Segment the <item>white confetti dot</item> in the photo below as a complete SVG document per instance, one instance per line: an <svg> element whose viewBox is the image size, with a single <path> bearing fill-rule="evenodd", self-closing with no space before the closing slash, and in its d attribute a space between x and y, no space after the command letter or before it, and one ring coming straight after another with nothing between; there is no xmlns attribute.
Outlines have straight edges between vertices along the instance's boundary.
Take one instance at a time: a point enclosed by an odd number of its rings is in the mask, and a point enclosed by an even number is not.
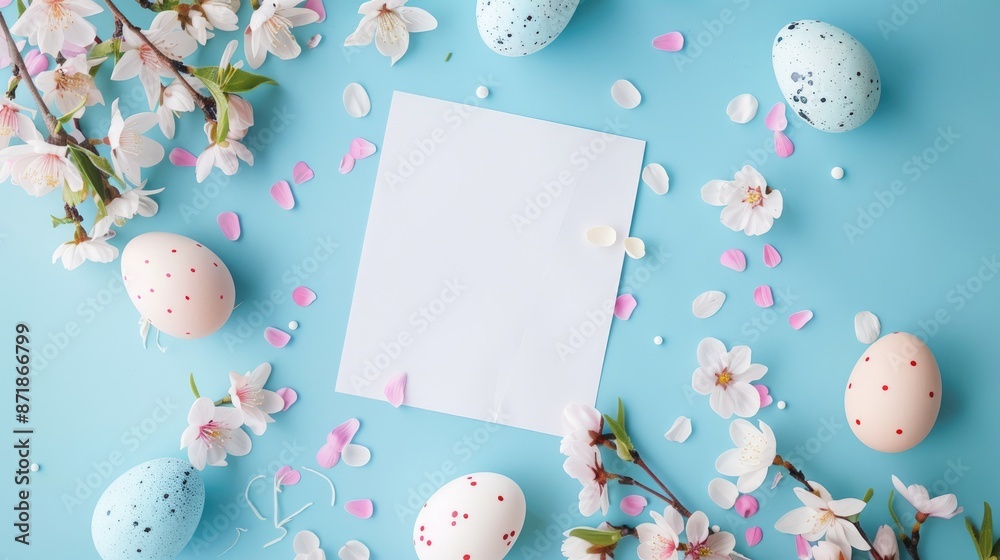
<svg viewBox="0 0 1000 560"><path fill-rule="evenodd" d="M720 532L721 530L720 526L718 525L713 525L712 527L712 531L716 533Z"/></svg>
<svg viewBox="0 0 1000 560"><path fill-rule="evenodd" d="M485 86L480 85L476 90L476 94L480 99L484 99L488 97L490 93L489 89Z"/></svg>
<svg viewBox="0 0 1000 560"><path fill-rule="evenodd" d="M663 344L663 340L664 341L662 336L655 336L653 339L653 343L658 346Z"/></svg>
<svg viewBox="0 0 1000 560"><path fill-rule="evenodd" d="M785 409L787 405L785 401L782 400L777 402L777 408L783 410Z"/></svg>
<svg viewBox="0 0 1000 560"><path fill-rule="evenodd" d="M30 465L30 470L33 472L37 472L39 469L40 468L38 464L36 463L34 463Z"/></svg>
<svg viewBox="0 0 1000 560"><path fill-rule="evenodd" d="M298 322L293 320L289 322L288 326L289 330L295 331L293 330L297 330L299 326Z"/></svg>
<svg viewBox="0 0 1000 560"><path fill-rule="evenodd" d="M839 180L843 178L845 174L844 168L838 166L831 169L831 176L835 179Z"/></svg>

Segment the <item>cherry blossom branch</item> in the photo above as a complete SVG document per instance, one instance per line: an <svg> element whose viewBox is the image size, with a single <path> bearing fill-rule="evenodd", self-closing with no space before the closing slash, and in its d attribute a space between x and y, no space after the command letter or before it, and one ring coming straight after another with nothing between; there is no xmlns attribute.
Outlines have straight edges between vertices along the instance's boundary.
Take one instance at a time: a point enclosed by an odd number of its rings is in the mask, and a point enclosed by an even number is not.
<svg viewBox="0 0 1000 560"><path fill-rule="evenodd" d="M195 102L205 115L206 120L215 121L216 116L211 108L211 99L197 92L183 76L179 67L184 67L183 63L166 56L143 32L140 28L132 23L111 0L103 0L118 22L138 36L143 43L150 48L160 61L169 68L183 86L191 95Z"/></svg>
<svg viewBox="0 0 1000 560"><path fill-rule="evenodd" d="M24 60L15 43L4 16L0 13L0 28L3 34L11 60L20 78L27 86L36 103L37 107L50 134L50 142L62 145L66 144L68 135L60 128L57 120L43 100L29 73Z"/></svg>
<svg viewBox="0 0 1000 560"><path fill-rule="evenodd" d="M676 502L658 491L628 476L608 472L607 474L608 478L616 480L620 484L624 486L634 486L642 489L672 506L676 508ZM691 515L689 514L684 517L688 517Z"/></svg>
<svg viewBox="0 0 1000 560"><path fill-rule="evenodd" d="M681 504L679 500L660 479L653 472L641 457L636 449L632 451L633 462L647 473L667 495L671 498L673 507L683 516L688 519L691 515L691 512Z"/></svg>
<svg viewBox="0 0 1000 560"><path fill-rule="evenodd" d="M663 490L663 494L653 490L635 481L630 477L624 477L615 475L633 482L619 482L626 485L633 485L645 489L655 496L660 498L673 507L685 518L689 518L692 514L686 507L681 504L679 500L650 468L641 457L637 450L632 449L631 454L634 463L647 473L648 476ZM591 432L594 439L593 444L602 446L617 452L616 436L613 434L598 434Z"/></svg>
<svg viewBox="0 0 1000 560"><path fill-rule="evenodd" d="M918 522L913 525L910 537L903 535L902 538L902 542L905 548L913 560L920 560L918 549L918 545L920 540L920 533L919 533L921 524Z"/></svg>

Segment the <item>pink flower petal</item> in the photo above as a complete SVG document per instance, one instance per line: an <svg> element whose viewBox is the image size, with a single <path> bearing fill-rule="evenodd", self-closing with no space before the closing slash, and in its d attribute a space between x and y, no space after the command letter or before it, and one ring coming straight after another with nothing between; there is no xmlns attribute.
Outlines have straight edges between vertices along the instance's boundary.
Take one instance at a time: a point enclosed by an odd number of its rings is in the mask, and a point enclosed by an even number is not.
<svg viewBox="0 0 1000 560"><path fill-rule="evenodd" d="M316 458L319 465L324 468L331 468L339 462L341 454L340 451L335 451L332 445L327 444L322 446L318 452Z"/></svg>
<svg viewBox="0 0 1000 560"><path fill-rule="evenodd" d="M674 31L655 37L652 42L653 47L659 50L670 52L675 52L681 50L684 44L684 36L679 32Z"/></svg>
<svg viewBox="0 0 1000 560"><path fill-rule="evenodd" d="M369 499L362 499L360 500L354 500L350 501L345 504L345 510L352 515L362 519L369 519L373 514L373 502Z"/></svg>
<svg viewBox="0 0 1000 560"><path fill-rule="evenodd" d="M10 5L13 1L14 0L0 0L0 9L5 8Z"/></svg>
<svg viewBox="0 0 1000 560"><path fill-rule="evenodd" d="M347 174L351 172L355 166L356 160L352 155L348 153L343 156L339 168L339 172L342 174Z"/></svg>
<svg viewBox="0 0 1000 560"><path fill-rule="evenodd" d="M783 131L787 126L787 120L785 114L785 103L776 103L768 113L765 120L765 124L769 130L776 131Z"/></svg>
<svg viewBox="0 0 1000 560"><path fill-rule="evenodd" d="M326 18L326 12L325 7L322 0L308 0L304 7L317 13L319 17L318 22L323 22Z"/></svg>
<svg viewBox="0 0 1000 560"><path fill-rule="evenodd" d="M800 560L810 560L812 556L810 545L803 535L797 535L795 538L797 557Z"/></svg>
<svg viewBox="0 0 1000 560"><path fill-rule="evenodd" d="M335 452L340 453L347 444L350 443L360 426L359 420L355 418L350 418L333 429L327 436L327 443Z"/></svg>
<svg viewBox="0 0 1000 560"><path fill-rule="evenodd" d="M298 185L308 181L314 178L314 171L304 162L300 160L293 168L293 182Z"/></svg>
<svg viewBox="0 0 1000 560"><path fill-rule="evenodd" d="M782 258L776 248L769 244L765 244L763 248L763 259L766 266L770 268L774 268L781 262Z"/></svg>
<svg viewBox="0 0 1000 560"><path fill-rule="evenodd" d="M180 167L194 167L197 162L197 156L182 148L174 148L169 155L169 160L171 164Z"/></svg>
<svg viewBox="0 0 1000 560"><path fill-rule="evenodd" d="M746 540L749 547L753 547L759 544L763 537L763 533L760 527L755 526L747 529L745 535Z"/></svg>
<svg viewBox="0 0 1000 560"><path fill-rule="evenodd" d="M760 396L760 407L765 408L773 403L773 398L769 394L769 390L767 386L759 384L754 384L756 385L752 385L758 392Z"/></svg>
<svg viewBox="0 0 1000 560"><path fill-rule="evenodd" d="M386 384L384 388L384 393L389 403L394 407L398 408L404 402L407 377L407 373L402 373L392 377Z"/></svg>
<svg viewBox="0 0 1000 560"><path fill-rule="evenodd" d="M768 308L774 305L773 296L771 288L767 285L761 285L756 288L753 295L755 303L761 308Z"/></svg>
<svg viewBox="0 0 1000 560"><path fill-rule="evenodd" d="M264 338L268 343L277 348L282 348L286 346L291 339L291 335L279 329L272 327L267 327L264 331Z"/></svg>
<svg viewBox="0 0 1000 560"><path fill-rule="evenodd" d="M352 140L350 146L349 154L357 160L364 159L372 155L376 152L376 146L370 142L363 138L358 137Z"/></svg>
<svg viewBox="0 0 1000 560"><path fill-rule="evenodd" d="M65 58L71 58L80 54L86 53L88 49L71 43L65 40L62 47L60 50L61 55ZM7 1L6 5L0 2L0 7L4 7L11 2Z"/></svg>
<svg viewBox="0 0 1000 560"><path fill-rule="evenodd" d="M644 510L648 503L645 497L633 494L623 497L620 503L620 508L623 513L632 517L639 516Z"/></svg>
<svg viewBox="0 0 1000 560"><path fill-rule="evenodd" d="M280 485L285 486L289 486L297 484L301 478L301 474L296 470L289 466L283 466L277 470L275 474L275 480L280 481Z"/></svg>
<svg viewBox="0 0 1000 560"><path fill-rule="evenodd" d="M24 58L26 66L31 77L35 77L40 73L47 70L49 67L49 59L37 49L31 49Z"/></svg>
<svg viewBox="0 0 1000 560"><path fill-rule="evenodd" d="M623 294L616 299L614 310L614 315L621 320L628 320L637 305L635 298L630 294Z"/></svg>
<svg viewBox="0 0 1000 560"><path fill-rule="evenodd" d="M294 289L292 293L292 300L298 305L302 307L306 307L312 304L317 298L316 293L309 288L304 286L299 286Z"/></svg>
<svg viewBox="0 0 1000 560"><path fill-rule="evenodd" d="M281 388L274 392L280 397L281 397L284 403L282 411L286 411L296 402L298 397L297 393L294 389L286 387L287 388Z"/></svg>
<svg viewBox="0 0 1000 560"><path fill-rule="evenodd" d="M741 517L746 518L752 517L754 515L759 511L759 501L751 495L745 495L740 496L737 500L734 506L735 510Z"/></svg>
<svg viewBox="0 0 1000 560"><path fill-rule="evenodd" d="M746 258L744 253L738 249L729 249L722 254L720 261L722 265L738 272L743 272L746 268Z"/></svg>
<svg viewBox="0 0 1000 560"><path fill-rule="evenodd" d="M273 184L270 190L270 195L281 208L287 210L294 208L295 202L289 183L283 179Z"/></svg>
<svg viewBox="0 0 1000 560"><path fill-rule="evenodd" d="M774 141L776 154L782 158L786 158L790 156L794 153L794 145L790 139L781 131L774 131Z"/></svg>
<svg viewBox="0 0 1000 560"><path fill-rule="evenodd" d="M808 310L805 310L794 313L789 316L789 323L792 328L796 330L799 330L805 326L814 316L812 311Z"/></svg>
<svg viewBox="0 0 1000 560"><path fill-rule="evenodd" d="M239 217L234 212L221 212L217 217L217 222L225 237L232 241L238 240L241 234L241 227Z"/></svg>

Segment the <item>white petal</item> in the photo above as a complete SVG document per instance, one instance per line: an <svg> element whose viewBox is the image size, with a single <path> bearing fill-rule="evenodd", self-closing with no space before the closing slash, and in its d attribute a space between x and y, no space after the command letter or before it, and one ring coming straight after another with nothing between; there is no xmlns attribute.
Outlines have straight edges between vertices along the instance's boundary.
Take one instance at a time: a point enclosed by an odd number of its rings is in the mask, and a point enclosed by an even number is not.
<svg viewBox="0 0 1000 560"><path fill-rule="evenodd" d="M629 80L621 79L615 82L611 89L611 96L616 103L623 108L628 109L633 109L641 103L641 95L637 88Z"/></svg>
<svg viewBox="0 0 1000 560"><path fill-rule="evenodd" d="M728 480L720 478L715 478L708 484L708 494L712 501L721 508L727 510L733 507L738 496L739 492L735 484Z"/></svg>
<svg viewBox="0 0 1000 560"><path fill-rule="evenodd" d="M729 197L735 188L735 184L731 181L717 180L712 180L705 184L701 190L701 195L704 202L714 206L725 206Z"/></svg>
<svg viewBox="0 0 1000 560"><path fill-rule="evenodd" d="M815 519L817 518L816 511L808 507L800 507L789 512L780 518L775 524L775 529L783 533L794 535L806 534L812 532L816 529Z"/></svg>
<svg viewBox="0 0 1000 560"><path fill-rule="evenodd" d="M400 9L400 14L407 23L407 29L411 32L421 32L433 30L437 27L437 20L428 12L420 8L412 7L404 7Z"/></svg>
<svg viewBox="0 0 1000 560"><path fill-rule="evenodd" d="M635 237L627 237L624 242L624 247L627 255L634 259L640 259L644 257L646 253L645 245L642 239Z"/></svg>
<svg viewBox="0 0 1000 560"><path fill-rule="evenodd" d="M642 179L650 188L655 194L660 195L666 194L669 189L669 177L664 167L658 163L651 163L644 168L642 172Z"/></svg>
<svg viewBox="0 0 1000 560"><path fill-rule="evenodd" d="M343 95L343 102L348 115L355 118L360 118L365 116L370 112L371 106L370 98L364 87L357 83L351 83L345 89Z"/></svg>
<svg viewBox="0 0 1000 560"><path fill-rule="evenodd" d="M367 464L371 458L371 453L370 449L362 445L350 443L345 446L342 452L342 459L348 466L355 467L361 467Z"/></svg>
<svg viewBox="0 0 1000 560"><path fill-rule="evenodd" d="M320 541L317 535L310 531L301 531L293 538L293 551L297 554L308 554L319 549L320 545Z"/></svg>
<svg viewBox="0 0 1000 560"><path fill-rule="evenodd" d="M692 305L692 310L695 317L703 319L715 315L721 308L726 298L725 293L718 291L707 291L698 296L694 301Z"/></svg>
<svg viewBox="0 0 1000 560"><path fill-rule="evenodd" d="M369 560L370 556L370 552L367 546L360 542L355 540L350 540L338 551L338 557L342 560Z"/></svg>
<svg viewBox="0 0 1000 560"><path fill-rule="evenodd" d="M608 247L614 244L618 235L613 228L609 226L596 226L587 230L586 237L589 242L600 247Z"/></svg>
<svg viewBox="0 0 1000 560"><path fill-rule="evenodd" d="M758 100L751 94L741 94L730 101L726 109L727 114L732 121L741 124L751 121L755 116L758 109Z"/></svg>
<svg viewBox="0 0 1000 560"><path fill-rule="evenodd" d="M857 339L862 343L866 344L870 344L874 342L879 338L881 327L878 317L869 311L863 311L856 314L855 319L855 330Z"/></svg>
<svg viewBox="0 0 1000 560"><path fill-rule="evenodd" d="M690 418L684 416L680 416L675 421L670 429L666 432L664 437L669 441L680 443L685 442L690 436L692 432L692 424Z"/></svg>

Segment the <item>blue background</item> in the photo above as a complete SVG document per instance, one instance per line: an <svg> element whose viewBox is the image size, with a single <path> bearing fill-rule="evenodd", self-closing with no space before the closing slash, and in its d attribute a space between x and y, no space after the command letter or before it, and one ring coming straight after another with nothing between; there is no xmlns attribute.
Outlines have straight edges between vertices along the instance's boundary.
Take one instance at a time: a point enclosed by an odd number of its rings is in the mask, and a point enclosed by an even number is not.
<svg viewBox="0 0 1000 560"><path fill-rule="evenodd" d="M274 365L271 387L292 386L300 401L258 438L250 455L202 473L209 492L203 522L182 558L214 558L234 541L237 526L251 529L228 556L251 559L292 558L291 538L265 551L259 547L276 535L237 500L250 477L285 464L315 466L315 453L332 427L353 415L362 421L355 441L373 448L372 463L358 470L340 464L330 472L339 492L336 508L322 506L326 483L308 473L282 497L286 512L309 500L318 502L289 526L317 532L330 559L349 538L366 542L375 558L413 558L410 536L414 510L438 485L460 474L484 470L503 472L520 483L528 499L529 517L510 558L557 558L562 530L590 522L576 511L577 483L563 474L556 438L333 393L377 164L375 156L344 177L337 172L339 158L356 135L380 145L393 89L469 102L480 83L491 88L485 107L596 129L622 122L623 134L648 141L647 162L662 162L671 174L671 192L661 198L641 186L632 230L650 249L646 260L626 262L623 280L640 303L631 320L613 325L598 404L607 410L624 397L635 443L686 504L739 536L752 524L764 527L764 542L743 552L755 558L794 558L793 538L773 530L773 521L796 504L788 478L775 491L759 490L763 511L747 522L719 510L705 495L717 455L730 446L725 422L689 389L697 342L706 335L752 346L754 360L771 368L764 381L788 409L766 408L760 415L777 433L780 451L841 498L877 492L862 520L870 535L885 521L890 474L956 495L978 521L983 500L998 501L995 402L1000 385L995 366L1000 282L976 277L997 251L995 155L997 65L984 61L999 50L997 3L925 1L814 3L750 0L695 2L644 0L584 2L563 36L539 54L511 60L492 53L477 37L473 2L421 0L440 22L437 30L412 36L410 51L394 68L372 48L340 48L358 21L353 2L328 2L328 20L298 31L301 41L319 31L325 42L287 64L270 57L261 71L278 79L282 87L252 92L257 124L248 137L257 162L229 180L217 172L199 186L192 170L163 164L147 173L151 187L165 186L157 217L130 222L113 242L120 247L144 231L172 231L198 239L220 254L233 272L241 305L221 333L196 342L164 339L166 354L139 346L136 312L120 288L118 264L87 264L73 273L49 262L51 252L70 232L50 228L47 214L61 212L57 198L31 199L9 184L1 189L2 327L12 340L15 322L26 321L34 332L32 390L33 458L42 468L32 479L32 542L30 549L12 545L13 485L6 475L1 495L4 556L15 558L96 557L89 537L90 517L100 491L129 467L159 456L187 457L177 446L192 399L186 376L193 371L204 395L224 396L229 370L248 371L264 360ZM770 42L783 23L813 17L841 26L865 44L878 63L885 92L872 121L847 135L825 134L792 120L788 132L798 151L788 160L774 156L762 116L781 97L771 71ZM853 315L867 308L881 317L884 331L903 330L925 335L941 366L945 387L939 422L924 444L893 456L871 451L852 436L843 417L842 386L864 347L853 336ZM729 231L718 222L719 210L700 202L699 187L710 178L727 178L744 163L752 163L784 194L785 213L764 240ZM922 549L925 558L973 557L961 519L926 525ZM313 165L317 179L294 188L298 206L287 213L271 202L267 189L301 159ZM349 119L341 105L341 91L352 80L366 86L373 110L364 120ZM762 110L750 125L735 125L725 115L727 101L745 91L758 96ZM691 300L710 288L730 295L720 314L703 322L690 315ZM620 77L632 80L645 96L639 108L625 112L611 101L609 86ZM288 348L277 350L264 343L258 311L267 326L301 322ZM223 239L214 217L227 209L241 214L245 234L235 244ZM199 152L205 140L195 117L187 116L173 145ZM681 446L661 437L679 414L694 419L694 436ZM752 289L763 282L788 295L767 313L753 305ZM650 48L653 36L672 30L683 31L688 43L680 54ZM115 85L126 114L146 109L137 81ZM718 265L719 254L732 246L748 253L749 269L740 275ZM373 498L377 512L371 520L354 519L341 508L346 499ZM319 301L304 310L290 302L290 289L301 283L318 291ZM798 309L814 309L815 319L798 333L787 326L787 314ZM779 248L785 261L773 270L759 258L765 240ZM88 130L104 135L108 107L88 109ZM223 46L220 40L196 56L199 63L212 64ZM958 136L945 152L933 148L941 129ZM629 521L616 509L624 489L612 488L612 520ZM848 172L838 183L828 173L837 164ZM95 17L105 35L111 26L107 13ZM16 457L8 446L1 460L12 467ZM956 290L963 284L976 291L967 299ZM888 199L894 180L906 190Z"/></svg>

